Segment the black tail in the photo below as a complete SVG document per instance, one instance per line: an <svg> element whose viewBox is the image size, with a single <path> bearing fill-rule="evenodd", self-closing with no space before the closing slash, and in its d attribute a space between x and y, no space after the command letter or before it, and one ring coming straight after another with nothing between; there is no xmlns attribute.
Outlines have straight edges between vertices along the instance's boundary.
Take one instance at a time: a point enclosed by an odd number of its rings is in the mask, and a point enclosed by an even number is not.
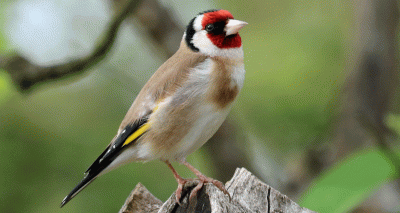
<svg viewBox="0 0 400 213"><path fill-rule="evenodd" d="M64 198L60 206L61 209L65 204L66 204L73 198L81 191L93 181L94 181L97 176L111 163L111 159L107 159L106 161L102 161L103 157L109 152L110 144L104 151L96 160L85 173L86 175L82 181Z"/></svg>
<svg viewBox="0 0 400 213"><path fill-rule="evenodd" d="M77 185L75 187L69 194L65 197L60 205L60 209L61 208L66 204L94 180L109 163L110 162L103 162L101 165L100 160L105 154L106 154L110 146L108 146L104 151L96 160L91 166L85 173L86 175L82 181Z"/></svg>
<svg viewBox="0 0 400 213"><path fill-rule="evenodd" d="M125 148L124 143L128 137L138 129L142 125L147 122L147 119L142 119L137 122L131 125L127 125L122 133L116 137L112 144L108 145L106 149L103 152L88 169L85 173L87 174L82 181L65 197L60 206L61 208L66 204L88 185L105 169L110 165L113 160L118 157L118 156Z"/></svg>
<svg viewBox="0 0 400 213"><path fill-rule="evenodd" d="M65 204L66 204L73 198L82 190L88 185L96 178L98 174L94 175L88 174L89 175L85 176L83 180L67 195L63 200L60 206L61 209Z"/></svg>
<svg viewBox="0 0 400 213"><path fill-rule="evenodd" d="M105 161L101 163L101 160L110 148L110 144L104 151L96 160L91 166L85 173L86 175L82 181L65 197L60 205L60 209L61 208L66 204L73 198L81 191L93 181L95 180L95 179L104 169L106 167L109 165L110 161Z"/></svg>

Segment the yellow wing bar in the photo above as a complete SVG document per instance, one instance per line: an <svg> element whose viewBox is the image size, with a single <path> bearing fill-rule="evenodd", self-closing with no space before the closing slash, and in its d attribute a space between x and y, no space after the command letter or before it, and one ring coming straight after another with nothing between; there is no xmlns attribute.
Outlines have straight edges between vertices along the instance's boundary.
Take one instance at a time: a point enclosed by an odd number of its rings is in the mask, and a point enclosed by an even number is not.
<svg viewBox="0 0 400 213"><path fill-rule="evenodd" d="M128 145L130 143L136 139L149 129L150 125L150 123L148 122L146 123L140 127L140 128L127 138L123 145L124 146Z"/></svg>
<svg viewBox="0 0 400 213"><path fill-rule="evenodd" d="M122 147L127 145L129 144L140 136L150 128L150 121L149 121L143 125L136 131L128 137L122 146ZM152 112L153 113L158 110L159 106L159 103L163 100L159 100L156 105Z"/></svg>

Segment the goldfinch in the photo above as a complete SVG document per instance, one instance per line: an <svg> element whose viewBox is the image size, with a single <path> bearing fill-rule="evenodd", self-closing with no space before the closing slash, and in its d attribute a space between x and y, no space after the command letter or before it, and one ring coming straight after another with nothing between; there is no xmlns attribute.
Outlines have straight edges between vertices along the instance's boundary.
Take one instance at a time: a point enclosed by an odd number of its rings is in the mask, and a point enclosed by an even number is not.
<svg viewBox="0 0 400 213"><path fill-rule="evenodd" d="M243 85L245 73L243 52L241 38L237 32L248 24L243 21L235 20L230 12L226 10L209 10L199 14L191 20L184 34L178 51L159 68L145 85L130 108L122 122L115 137L103 152L86 171L83 180L62 200L61 207L67 203L96 178L124 164L134 161L148 161L158 159L166 163L171 170L178 183L178 188L176 192L176 200L179 204L183 186L189 180L180 177L169 161L177 161L189 168L198 178L198 184L192 191L191 198L200 190L204 183L212 183L229 196L229 194L221 182L205 176L186 161L186 156L198 149L210 139L224 121L234 101Z"/></svg>

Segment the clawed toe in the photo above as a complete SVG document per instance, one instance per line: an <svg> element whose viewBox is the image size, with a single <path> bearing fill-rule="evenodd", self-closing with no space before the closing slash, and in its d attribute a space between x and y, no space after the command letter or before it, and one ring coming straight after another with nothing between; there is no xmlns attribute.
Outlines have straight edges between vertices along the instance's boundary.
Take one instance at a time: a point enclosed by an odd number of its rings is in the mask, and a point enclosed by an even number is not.
<svg viewBox="0 0 400 213"><path fill-rule="evenodd" d="M175 194L175 199L177 204L181 205L180 200L181 200L182 192L186 183L192 181L198 181L197 185L193 188L190 194L189 198L189 202L195 197L196 197L199 190L203 187L205 183L211 183L215 186L225 194L228 195L230 201L231 201L231 197L229 193L226 189L223 183L217 180L215 180L204 175L184 160L181 163L183 164L191 170L198 178L199 179L185 179L179 176L178 174L169 162L170 161L165 161L165 162L171 170L173 172L174 176L178 183L178 187Z"/></svg>
<svg viewBox="0 0 400 213"><path fill-rule="evenodd" d="M219 189L225 194L229 196L229 200L231 201L231 198L229 193L226 189L223 183L219 181L215 180L204 175L198 170L188 163L188 162L184 160L183 159L181 163L183 164L193 172L198 178L201 183L202 181L202 185L205 183L211 183L217 187ZM195 192L196 194L197 192L197 191L201 189L202 186L198 187L195 188L197 188Z"/></svg>
<svg viewBox="0 0 400 213"><path fill-rule="evenodd" d="M176 204L177 202L180 206L181 204L180 202L183 190L186 183L189 182L193 181L193 179L187 179L179 178L181 179L177 179L178 183L178 187L175 194L176 198L175 196Z"/></svg>
<svg viewBox="0 0 400 213"><path fill-rule="evenodd" d="M200 181L199 182L195 188L193 188L191 192L189 197L189 201L190 201L194 198L197 197L197 192L203 187L204 183L205 182Z"/></svg>
<svg viewBox="0 0 400 213"><path fill-rule="evenodd" d="M215 180L211 178L204 176L199 176L199 179L195 179L199 181L199 182L196 187L192 190L190 195L189 200L190 201L197 196L198 191L200 191L206 182L207 183L211 183L215 186L225 194L228 195L230 202L231 200L231 198L229 193L226 189L223 183L217 180Z"/></svg>
<svg viewBox="0 0 400 213"><path fill-rule="evenodd" d="M223 192L224 194L228 195L230 201L231 201L231 197L229 193L226 189L223 183L217 180L216 180L209 178L211 179L211 183Z"/></svg>
<svg viewBox="0 0 400 213"><path fill-rule="evenodd" d="M178 183L178 187L175 194L176 204L177 202L180 206L181 205L180 201L183 187L184 184Z"/></svg>
<svg viewBox="0 0 400 213"><path fill-rule="evenodd" d="M196 181L197 183L195 187L191 190L189 198L189 202L190 202L194 199L193 198L197 197L198 191L200 191L203 187L205 183L211 183L215 186L225 194L228 195L230 201L231 199L229 192L226 189L223 183L221 182L205 176L202 176L198 179L180 179L178 182L178 187L175 194L176 198L175 199L177 204L181 205L180 201L182 196L183 191L185 184L189 182Z"/></svg>

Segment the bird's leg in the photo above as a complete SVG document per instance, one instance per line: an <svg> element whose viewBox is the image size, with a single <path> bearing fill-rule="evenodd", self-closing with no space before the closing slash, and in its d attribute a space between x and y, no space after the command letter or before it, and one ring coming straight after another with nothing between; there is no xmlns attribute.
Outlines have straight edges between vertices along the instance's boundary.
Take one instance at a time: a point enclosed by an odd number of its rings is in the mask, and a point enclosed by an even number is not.
<svg viewBox="0 0 400 213"><path fill-rule="evenodd" d="M228 195L230 200L231 200L230 194L229 193L226 189L223 183L219 181L206 176L190 164L185 160L182 160L181 163L183 164L193 172L199 179L199 184L192 190L189 200L190 200L196 196L197 196L197 192L203 187L204 183L211 183L217 187L219 189L225 194Z"/></svg>
<svg viewBox="0 0 400 213"><path fill-rule="evenodd" d="M178 187L175 194L176 194L176 202L180 205L181 205L180 201L182 193L183 187L184 186L186 182L193 180L191 179L185 179L180 176L173 167L167 159L166 161L163 161L166 163L173 173L174 176L178 183Z"/></svg>

